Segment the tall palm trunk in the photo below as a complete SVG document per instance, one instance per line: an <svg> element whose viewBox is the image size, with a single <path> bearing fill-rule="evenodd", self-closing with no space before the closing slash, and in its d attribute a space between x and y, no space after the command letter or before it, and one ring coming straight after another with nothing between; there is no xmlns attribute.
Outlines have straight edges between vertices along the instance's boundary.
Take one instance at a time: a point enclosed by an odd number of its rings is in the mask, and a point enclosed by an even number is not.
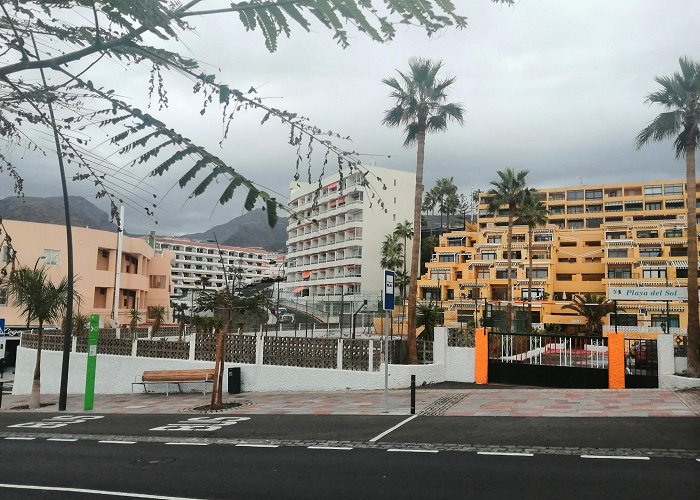
<svg viewBox="0 0 700 500"><path fill-rule="evenodd" d="M694 377L700 376L700 325L698 291L698 252L696 192L695 157L695 151L697 146L694 133L688 133L689 140L686 149L686 170L687 204L688 248L688 357L688 375Z"/></svg>
<svg viewBox="0 0 700 500"><path fill-rule="evenodd" d="M419 117L418 123L419 129L417 140L417 153L415 194L414 201L414 237L412 241L412 256L410 280L409 285L408 308L407 355L409 364L417 364L416 337L416 317L417 285L419 258L421 234L421 209L423 193L423 181L426 128L426 117Z"/></svg>
<svg viewBox="0 0 700 500"><path fill-rule="evenodd" d="M515 206L514 204L509 204L507 242L507 250L508 254L507 263L508 268L507 271L507 307L506 332L511 333L512 331L513 317L513 307L512 300L513 302L512 285L512 273L511 269L512 265L512 236Z"/></svg>
<svg viewBox="0 0 700 500"><path fill-rule="evenodd" d="M532 248L532 235L533 227L529 225L528 230L528 314L527 323L528 333L531 333L532 329L532 279L533 267Z"/></svg>
<svg viewBox="0 0 700 500"><path fill-rule="evenodd" d="M41 358L43 343L43 322L40 321L38 331L36 360L29 403L29 409L38 409L41 405L40 399L41 391L41 385L40 381L41 373L40 366L41 368Z"/></svg>

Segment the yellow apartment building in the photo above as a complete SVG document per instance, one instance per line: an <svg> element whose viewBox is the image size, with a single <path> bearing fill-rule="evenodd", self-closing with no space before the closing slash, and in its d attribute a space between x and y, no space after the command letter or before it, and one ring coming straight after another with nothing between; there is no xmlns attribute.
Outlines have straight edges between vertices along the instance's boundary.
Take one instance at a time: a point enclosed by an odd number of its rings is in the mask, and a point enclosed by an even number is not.
<svg viewBox="0 0 700 500"><path fill-rule="evenodd" d="M142 321L148 320L154 307L162 306L169 312L170 300L172 252L157 252L144 239L124 236L122 242L121 269L118 303L118 316L120 324L126 324L130 321L129 310L139 309ZM74 268L76 279L76 289L81 298L81 305L75 309L82 314L99 314L102 326L110 327L113 312L117 255L117 232L113 232L73 226ZM33 267L45 266L52 281L56 283L67 275L66 241L65 226L59 225L9 220L3 220L4 227L11 238L12 249L4 242L0 248L0 268L14 256L16 266ZM1 289L0 291L0 318L6 318L6 327L14 329L26 327L26 321Z"/></svg>
<svg viewBox="0 0 700 500"><path fill-rule="evenodd" d="M586 292L607 295L608 287L686 287L688 270L685 189L684 181L658 181L654 182L568 187L538 190L550 213L548 225L533 230L532 260L533 264L532 289L528 291L528 227L515 225L513 232L512 257L513 298L517 305L523 305L532 296L532 321L536 324L559 324L563 332L576 333L583 329L584 320L573 312L562 308L577 294ZM507 245L507 208L503 207L495 215L488 214L489 194L483 193L480 198L478 222L464 230L443 234L419 283L419 299L439 301L445 309L445 323L450 324L483 318L485 303L494 306L505 305L508 282ZM687 304L683 302L664 302L627 301L618 303L617 326L653 331L667 326L685 328L687 319ZM615 322L611 314L606 321L607 326Z"/></svg>

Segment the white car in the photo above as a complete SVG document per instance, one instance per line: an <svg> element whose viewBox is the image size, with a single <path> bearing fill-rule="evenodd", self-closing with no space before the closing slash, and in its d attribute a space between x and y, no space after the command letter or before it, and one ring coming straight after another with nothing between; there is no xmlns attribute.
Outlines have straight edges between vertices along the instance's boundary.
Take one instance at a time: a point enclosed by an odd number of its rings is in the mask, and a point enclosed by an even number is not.
<svg viewBox="0 0 700 500"><path fill-rule="evenodd" d="M285 313L281 315L279 322L282 323L294 323L295 319L294 315L290 313Z"/></svg>

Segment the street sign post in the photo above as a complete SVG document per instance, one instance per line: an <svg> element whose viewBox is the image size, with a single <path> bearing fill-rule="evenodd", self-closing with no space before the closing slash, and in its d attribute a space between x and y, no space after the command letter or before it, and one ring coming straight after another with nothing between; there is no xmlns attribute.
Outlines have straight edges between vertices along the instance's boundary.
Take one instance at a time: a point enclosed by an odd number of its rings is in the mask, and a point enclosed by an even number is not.
<svg viewBox="0 0 700 500"><path fill-rule="evenodd" d="M391 324L390 311L394 309L395 301L394 289L395 275L395 271L385 270L384 273L384 307L385 311L384 346L385 381L384 394L384 412L388 414L388 366L389 362L388 341L391 330Z"/></svg>
<svg viewBox="0 0 700 500"><path fill-rule="evenodd" d="M90 318L90 328L88 340L86 380L84 402L84 410L92 410L94 405L95 373L96 375L96 359L99 336L99 315L93 313Z"/></svg>

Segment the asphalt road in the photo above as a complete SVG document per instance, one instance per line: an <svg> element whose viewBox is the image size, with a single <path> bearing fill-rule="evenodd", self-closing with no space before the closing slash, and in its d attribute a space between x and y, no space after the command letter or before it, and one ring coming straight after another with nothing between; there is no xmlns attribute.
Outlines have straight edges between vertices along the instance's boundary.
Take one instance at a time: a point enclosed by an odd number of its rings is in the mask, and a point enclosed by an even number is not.
<svg viewBox="0 0 700 500"><path fill-rule="evenodd" d="M89 441L61 442L36 440L32 441L6 441L2 442L3 462L0 495L3 499L64 498L93 498L96 494L85 489L135 494L195 498L335 498L445 498L532 499L553 498L582 499L618 498L695 500L700 496L699 461L662 458L647 460L592 459L575 456L496 456L452 452L424 453L363 449L311 449L299 447L251 448L220 445L200 446L167 445L163 443L137 443L130 445Z"/></svg>
<svg viewBox="0 0 700 500"><path fill-rule="evenodd" d="M475 496L482 498L675 498L700 498L700 418L550 418L275 415L167 414L143 415L0 412L0 498L91 498L100 493L151 495L194 498L451 498Z"/></svg>
<svg viewBox="0 0 700 500"><path fill-rule="evenodd" d="M58 413L0 412L0 437L51 433L57 435L155 437L174 436L186 438L204 438L238 440L319 441L367 442L385 431L406 420L406 416L284 415L157 414L77 414L69 415ZM516 417L442 417L418 416L376 441L383 443L455 444L555 447L652 449L676 449L697 452L700 459L700 418L568 418L564 417L538 418Z"/></svg>

